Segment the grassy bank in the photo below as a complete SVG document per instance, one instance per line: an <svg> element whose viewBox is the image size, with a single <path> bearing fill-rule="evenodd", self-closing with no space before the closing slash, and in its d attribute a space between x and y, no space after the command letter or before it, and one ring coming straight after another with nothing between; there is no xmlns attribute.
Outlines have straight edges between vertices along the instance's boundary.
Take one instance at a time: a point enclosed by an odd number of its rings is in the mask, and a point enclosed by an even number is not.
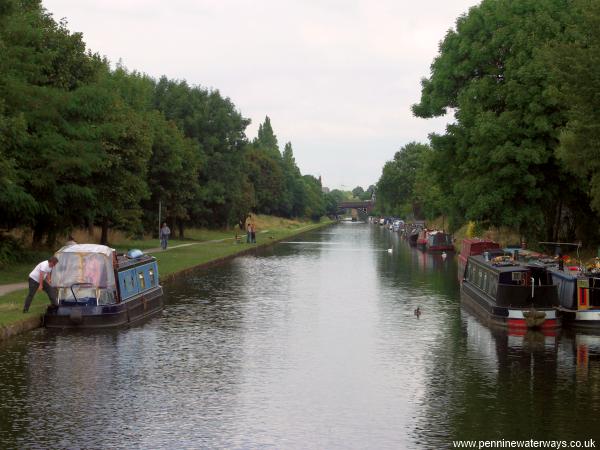
<svg viewBox="0 0 600 450"><path fill-rule="evenodd" d="M148 251L158 259L160 275L163 279L194 267L234 255L257 246L266 245L291 236L327 225L332 222L324 219L319 223L304 221L283 219L266 216L257 216L252 219L257 228L257 244L245 244L245 234L239 228L228 230L189 230L185 240L170 240L168 251ZM23 302L27 292L25 289L0 296L0 327L11 326L30 317L35 317L44 313L49 301L45 293L36 294L28 315L22 313ZM123 238L119 241L115 242L111 245L120 250L138 248L146 250L158 248L159 242L155 239L129 240ZM0 279L9 280L2 283L25 282L33 266L30 264L11 268L4 273L0 269ZM237 243L235 239L236 233L242 237L242 243Z"/></svg>

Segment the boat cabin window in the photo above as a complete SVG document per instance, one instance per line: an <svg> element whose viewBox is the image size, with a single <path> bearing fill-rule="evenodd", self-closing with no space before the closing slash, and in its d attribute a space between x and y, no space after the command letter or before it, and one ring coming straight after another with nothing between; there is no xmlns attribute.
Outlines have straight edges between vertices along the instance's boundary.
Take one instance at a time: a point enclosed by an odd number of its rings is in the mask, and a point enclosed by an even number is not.
<svg viewBox="0 0 600 450"><path fill-rule="evenodd" d="M126 277L125 280L125 285L127 291L134 291L135 287L135 281L133 273L131 273L130 276Z"/></svg>
<svg viewBox="0 0 600 450"><path fill-rule="evenodd" d="M519 282L523 280L523 273L521 272L512 272L512 281L519 281Z"/></svg>
<svg viewBox="0 0 600 450"><path fill-rule="evenodd" d="M529 273L526 271L511 271L500 274L500 278L499 283L501 284L516 285L527 285L529 278Z"/></svg>
<svg viewBox="0 0 600 450"><path fill-rule="evenodd" d="M114 290L102 289L99 294L100 294L98 298L98 305L106 305L115 304L116 302L116 296Z"/></svg>
<svg viewBox="0 0 600 450"><path fill-rule="evenodd" d="M59 301L65 301L70 302L74 301L81 302L87 302L88 300L93 298L95 304L96 294L96 287L89 285L85 285L84 284L71 287L63 287L58 289L58 297Z"/></svg>
<svg viewBox="0 0 600 450"><path fill-rule="evenodd" d="M140 289L145 289L146 287L145 279L144 274L143 272L139 272L138 274Z"/></svg>
<svg viewBox="0 0 600 450"><path fill-rule="evenodd" d="M85 304L89 306L102 305L108 305L116 303L116 298L115 291L112 289L97 288L89 285L84 285L80 286L73 286L73 288L58 288L58 301L67 303L75 302L78 304Z"/></svg>
<svg viewBox="0 0 600 450"><path fill-rule="evenodd" d="M497 277L491 277L490 288L489 293L492 297L496 297L497 292L497 288L498 282Z"/></svg>
<svg viewBox="0 0 600 450"><path fill-rule="evenodd" d="M155 274L153 269L150 269L148 273L149 274L150 284L152 286L156 285L156 283Z"/></svg>

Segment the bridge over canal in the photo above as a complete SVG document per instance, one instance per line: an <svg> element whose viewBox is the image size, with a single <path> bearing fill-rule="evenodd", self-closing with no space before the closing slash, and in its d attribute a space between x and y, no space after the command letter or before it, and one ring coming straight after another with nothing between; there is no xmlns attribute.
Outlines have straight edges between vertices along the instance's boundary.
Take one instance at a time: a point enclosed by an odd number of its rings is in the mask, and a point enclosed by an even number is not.
<svg viewBox="0 0 600 450"><path fill-rule="evenodd" d="M359 216L367 217L373 209L375 204L374 200L368 200L366 201L346 201L338 203L338 209L339 213L343 213L348 210L351 210L352 217L355 218Z"/></svg>

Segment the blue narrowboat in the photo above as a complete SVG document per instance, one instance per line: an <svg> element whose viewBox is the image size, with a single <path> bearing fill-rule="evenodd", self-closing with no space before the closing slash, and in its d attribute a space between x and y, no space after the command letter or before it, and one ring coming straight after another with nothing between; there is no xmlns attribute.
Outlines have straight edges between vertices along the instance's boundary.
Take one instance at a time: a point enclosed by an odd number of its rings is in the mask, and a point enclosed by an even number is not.
<svg viewBox="0 0 600 450"><path fill-rule="evenodd" d="M561 265L560 267L552 267L549 269L553 280L558 289L560 304L559 309L565 323L572 326L584 328L600 329L600 280L596 274L582 271L577 267L568 268Z"/></svg>
<svg viewBox="0 0 600 450"><path fill-rule="evenodd" d="M107 246L91 244L76 244L61 248L55 255L59 261L52 272L52 284L56 291L56 301L54 305L49 306L44 317L44 325L49 328L103 328L120 326L137 322L161 311L163 306L163 291L159 281L158 265L155 258L138 250L120 254Z"/></svg>

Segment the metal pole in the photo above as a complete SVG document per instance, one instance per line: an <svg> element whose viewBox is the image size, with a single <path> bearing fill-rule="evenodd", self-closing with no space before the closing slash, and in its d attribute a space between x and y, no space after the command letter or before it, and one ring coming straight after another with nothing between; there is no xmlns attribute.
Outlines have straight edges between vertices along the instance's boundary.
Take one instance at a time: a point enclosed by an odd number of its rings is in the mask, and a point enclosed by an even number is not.
<svg viewBox="0 0 600 450"><path fill-rule="evenodd" d="M160 241L160 237L161 221L161 202L159 199L158 217L158 233L159 239Z"/></svg>

